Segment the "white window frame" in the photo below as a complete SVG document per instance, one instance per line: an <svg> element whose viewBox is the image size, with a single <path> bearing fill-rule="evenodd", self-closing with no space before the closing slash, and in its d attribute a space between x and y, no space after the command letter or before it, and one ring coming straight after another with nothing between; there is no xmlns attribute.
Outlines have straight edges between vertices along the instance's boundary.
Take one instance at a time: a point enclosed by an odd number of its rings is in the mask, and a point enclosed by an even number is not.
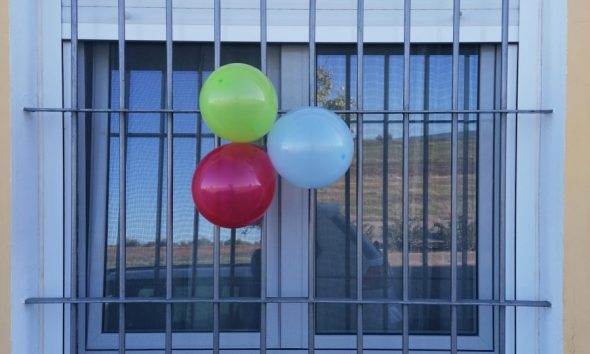
<svg viewBox="0 0 590 354"><path fill-rule="evenodd" d="M269 296L279 296L277 284L281 287L281 296L294 297L305 297L307 293L308 221L308 196L307 192L282 181L281 229L277 224L279 209L276 195L267 220L269 259L267 269L267 283ZM106 209L107 154L96 154L91 158L90 177L90 196L85 194L85 164L79 164L79 200L80 210L79 230L85 230L87 222L91 234L80 237L80 249L95 250L88 260L79 262L80 283L89 287L89 292L82 286L80 296L101 297L103 292L106 213L93 213L85 215L86 197L99 210ZM285 109L307 104L308 94L307 73L309 68L307 46L289 45L271 48L269 55L270 76L281 93L281 105ZM307 343L307 304L283 304L279 306L270 304L268 310L269 328L276 328L268 333L269 347L305 347ZM103 304L87 304L88 312L79 310L79 324L88 324L88 328L79 332L80 347L107 352L118 345L117 333L102 333ZM478 249L498 249L491 234L494 222L490 212L494 181L492 164L479 163L479 204L489 205L478 210ZM498 91L498 73L493 70L500 58L497 45L483 45L480 50L478 96L482 109L492 108ZM109 108L109 43L95 43L93 53L92 108ZM493 316L494 310L490 307L478 307L479 336L458 336L458 348L464 352L494 349L498 329ZM79 120L79 136L83 136L86 124L93 124L92 142L95 151L107 151L109 125L106 113L94 113L90 120ZM487 252L481 252L486 258L478 260L478 297L491 299L498 280L492 278L493 269L486 269L489 265L497 263ZM173 333L174 348L190 350L209 348L212 340L212 333ZM164 333L127 333L127 348L134 350L147 350L164 347ZM257 348L259 344L259 332L227 333L221 332L221 348ZM424 350L435 350L448 347L451 339L447 336L433 335L410 335L410 345L414 353ZM480 144L486 144L478 158L493 161L493 140L494 120L489 114L480 118ZM354 335L316 335L316 347L320 350L355 348L356 339ZM390 350L401 347L401 335L365 335L365 348L372 350ZM84 44L80 43L79 49L80 67L80 93L86 87L84 76L85 55ZM516 46L512 46L510 52L511 74L515 73ZM510 76L511 97L515 96L515 75ZM65 88L69 89L69 70L65 70ZM79 154L84 157L85 143L79 143ZM65 45L63 58L69 58L69 46ZM86 274L92 274L96 281L86 280ZM289 254L288 258L278 259L279 254ZM84 98L82 93L79 102L84 105ZM276 237L280 231L281 241ZM63 64L67 69L68 59Z"/></svg>

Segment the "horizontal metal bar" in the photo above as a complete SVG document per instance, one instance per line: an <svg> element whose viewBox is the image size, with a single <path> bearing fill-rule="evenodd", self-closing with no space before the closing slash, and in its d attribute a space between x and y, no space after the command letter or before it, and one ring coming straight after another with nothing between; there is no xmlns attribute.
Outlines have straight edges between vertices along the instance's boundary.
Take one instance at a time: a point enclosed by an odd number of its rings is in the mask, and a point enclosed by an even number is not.
<svg viewBox="0 0 590 354"><path fill-rule="evenodd" d="M307 297L268 297L264 300L260 298L223 298L219 300L189 297L180 297L169 299L162 297L135 297L122 299L111 297L82 297L78 298L62 297L33 297L25 300L24 304L54 304L109 303L190 303L312 303L335 304L382 304L405 305L426 305L449 306L484 306L507 307L542 307L546 308L551 307L551 303L547 301L523 300L507 300L503 301L495 300L463 300L453 301L433 299L416 299L407 301L396 299L363 299L362 301L354 299L315 299L311 300Z"/></svg>
<svg viewBox="0 0 590 354"><path fill-rule="evenodd" d="M197 137L211 139L215 138L215 135L211 133L203 133L199 134L193 133L174 133L172 138L189 138L193 139ZM134 138L163 138L167 137L167 134L154 132L155 133L127 133L127 137ZM111 133L108 135L112 138L117 138L121 135L118 133ZM472 120L467 122L476 123Z"/></svg>
<svg viewBox="0 0 590 354"><path fill-rule="evenodd" d="M140 132L136 133L132 132L128 132L126 137L133 138L160 138L167 137L167 133L161 133L157 132L149 133ZM177 132L173 134L173 138L189 138L193 139L197 137L212 139L216 136L212 133L200 133L202 134ZM453 121L447 119L435 120L414 119L410 120L410 124L423 124L425 123L430 125L445 124L449 124ZM403 124L403 120L388 120L378 119L369 120L363 119L363 124L382 124L386 122L389 125L399 125ZM477 118L476 119L461 120L461 124L474 124L478 122ZM120 133L111 133L108 135L112 138L118 138ZM357 119L350 119L349 122L353 125L357 123Z"/></svg>
<svg viewBox="0 0 590 354"><path fill-rule="evenodd" d="M376 114L502 114L552 114L554 109L459 109L457 110L449 109L443 110L333 110L332 112L339 114L361 114L365 115ZM89 108L81 108L79 109L69 108L24 107L24 112L31 112L58 113L68 113L72 112L87 113L135 113L140 114L155 113L194 114L202 113L200 110L172 109L143 109ZM283 114L289 112L282 110L277 113Z"/></svg>

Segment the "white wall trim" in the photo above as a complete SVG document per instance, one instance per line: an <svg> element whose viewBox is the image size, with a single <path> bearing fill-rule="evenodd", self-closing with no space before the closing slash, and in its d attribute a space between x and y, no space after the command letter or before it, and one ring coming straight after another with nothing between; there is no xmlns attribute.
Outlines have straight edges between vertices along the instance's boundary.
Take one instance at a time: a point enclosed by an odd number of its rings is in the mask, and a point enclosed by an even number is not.
<svg viewBox="0 0 590 354"><path fill-rule="evenodd" d="M294 43L308 41L308 1L269 0L267 5L268 37L269 42ZM412 0L412 41L425 43L442 42L452 42L452 1L428 0ZM499 42L501 38L501 1L469 0L461 3L461 41L466 42ZM317 42L356 42L356 0L323 0L318 2L316 14L317 32ZM374 0L366 2L364 16L365 29L364 40L369 43L403 43L403 0ZM213 41L213 14L212 1L202 0L176 0L174 4L174 39L178 41ZM221 5L222 41L258 42L259 38L259 0L224 0ZM129 0L126 4L126 37L131 40L165 40L165 8L162 0ZM79 38L86 39L117 40L117 2L112 0L80 0L79 5ZM519 1L512 0L510 11L510 41L518 41L519 11ZM64 0L62 11L64 40L70 38L70 1Z"/></svg>
<svg viewBox="0 0 590 354"><path fill-rule="evenodd" d="M520 117L518 121L517 209L516 244L518 248L516 294L518 298L549 300L552 304L552 309L517 309L517 340L515 349L517 353L537 353L546 354L561 353L563 349L563 295L563 191L566 57L567 1L537 0L521 0L519 51L519 83L518 106L525 108L553 108L554 115Z"/></svg>
<svg viewBox="0 0 590 354"><path fill-rule="evenodd" d="M528 299L538 299L544 297L539 292L539 186L540 142L540 120L545 118L539 115L529 117L520 115L517 125L517 155L516 198L516 223L515 228L517 237L515 241L517 251L516 282L515 294L517 298ZM539 0L522 0L521 2L518 80L521 84L518 93L518 106L541 108L542 104L540 95L541 69L541 5ZM516 328L517 336L514 348L517 353L539 353L538 333L539 329L539 312L547 310L529 309L516 309Z"/></svg>
<svg viewBox="0 0 590 354"><path fill-rule="evenodd" d="M563 223L565 131L566 108L565 101L566 94L567 32L567 1L542 0L541 61L541 105L554 109L554 115L540 118L539 215L539 292L541 297L552 302L552 309L539 312L539 349L541 353L562 353L563 347Z"/></svg>
<svg viewBox="0 0 590 354"><path fill-rule="evenodd" d="M10 1L11 112L12 158L13 163L12 178L12 282L12 353L61 353L63 349L63 307L58 305L50 306L24 305L25 298L33 296L63 296L63 126L60 114L30 114L22 112L24 106L49 106L58 107L62 105L61 18L61 4L59 0L15 1Z"/></svg>

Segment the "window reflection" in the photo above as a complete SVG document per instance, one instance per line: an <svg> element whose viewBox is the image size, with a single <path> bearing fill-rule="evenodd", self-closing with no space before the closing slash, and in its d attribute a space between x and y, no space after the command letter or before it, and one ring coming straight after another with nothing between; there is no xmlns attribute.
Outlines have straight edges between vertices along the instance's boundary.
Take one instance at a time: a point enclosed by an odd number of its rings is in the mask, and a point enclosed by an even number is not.
<svg viewBox="0 0 590 354"><path fill-rule="evenodd" d="M451 172L450 115L416 115L410 116L409 185L410 296L414 299L450 299L450 180ZM362 273L364 298L402 298L402 115L364 115L363 136L363 168ZM129 114L127 180L127 237L126 292L128 297L161 297L165 295L166 271L167 146L165 116L158 114ZM213 298L213 225L196 213L189 190L192 174L200 159L213 149L214 137L197 114L174 114L174 207L173 293L175 297ZM355 159L348 173L331 187L317 191L316 296L322 298L356 298L357 165ZM478 125L474 116L459 115L458 226L458 253L459 298L469 299L478 297L477 201ZM221 297L260 297L260 246L261 224L235 230L221 229ZM451 55L448 47L417 47L410 61L410 105L412 109L449 109L451 102ZM364 64L364 109L402 109L403 83L403 58L400 48L367 46ZM317 103L331 109L356 109L356 60L352 47L317 47ZM106 213L104 296L118 297L119 149L119 116L113 113L109 118L107 195L106 206L90 204L91 213ZM132 108L162 108L165 91L165 51L163 45L128 44L128 102ZM212 47L207 45L176 45L174 68L174 107L178 109L198 109L198 91L213 68ZM322 304L317 306L316 328L318 333L329 334L355 333L356 329L356 306ZM442 306L411 306L410 311L410 329L413 334L449 334L450 309ZM212 331L213 308L212 304L173 304L173 327L175 331ZM460 108L478 108L478 53L474 48L464 47L460 59ZM165 305L132 304L127 306L126 327L127 332L163 332L165 320ZM220 324L223 331L258 331L260 324L260 304L222 304ZM365 305L363 327L367 333L400 333L402 317L399 305ZM259 48L247 45L229 45L222 50L224 62L241 61L258 66ZM458 310L460 335L477 334L478 313L475 308L462 307ZM110 78L110 107L117 108L119 95L116 47L112 46ZM102 331L112 333L118 331L118 305L104 305ZM341 114L355 134L357 129L356 114Z"/></svg>
<svg viewBox="0 0 590 354"><path fill-rule="evenodd" d="M126 297L164 297L166 286L166 249L167 171L166 116L158 113L142 114L133 113L128 116L127 158ZM192 175L200 159L214 148L214 136L197 114L174 114L173 228L174 232L173 267L173 297L213 298L213 225L195 212L190 189ZM260 223L236 230L221 229L220 297L260 297ZM127 44L128 87L126 92L130 108L163 108L165 93L165 49L163 45ZM119 267L118 261L119 243L119 119L118 114L111 114L109 128L108 175L107 228L104 281L104 296L118 297ZM179 109L198 109L198 93L202 84L213 69L212 45L175 45L174 80L174 108ZM126 332L163 332L165 327L165 304L128 304L126 308ZM211 304L173 304L173 330L178 331L212 331L213 309ZM220 326L223 331L259 331L259 304L223 304L220 308ZM257 66L259 62L259 48L251 45L232 45L223 47L222 62L241 61ZM115 47L111 47L110 107L117 108L119 95L119 74ZM118 305L104 305L103 332L118 332Z"/></svg>
<svg viewBox="0 0 590 354"><path fill-rule="evenodd" d="M410 115L409 158L409 189L410 297L414 299L450 299L451 145L451 116L438 114ZM363 297L402 299L402 206L403 117L398 115L370 114L363 117L363 241ZM349 173L330 188L318 191L316 275L317 296L324 298L356 298L356 165L354 161ZM473 117L462 114L459 118L458 225L459 298L477 298L476 205L477 125ZM410 108L418 110L451 109L452 56L450 47L415 48L410 58ZM400 110L403 103L403 56L400 48L385 48L367 47L364 59L363 108L367 110ZM355 109L357 63L354 48L318 48L318 104L334 109ZM349 305L323 305L318 305L316 321L318 333L356 333L356 307ZM410 333L449 334L450 308L443 306L410 306ZM460 58L460 108L477 109L478 85L478 54L474 48L463 48ZM400 333L402 317L400 305L365 305L362 325L366 333ZM463 307L459 312L459 326L462 335L477 334L477 309ZM355 132L356 116L342 115Z"/></svg>

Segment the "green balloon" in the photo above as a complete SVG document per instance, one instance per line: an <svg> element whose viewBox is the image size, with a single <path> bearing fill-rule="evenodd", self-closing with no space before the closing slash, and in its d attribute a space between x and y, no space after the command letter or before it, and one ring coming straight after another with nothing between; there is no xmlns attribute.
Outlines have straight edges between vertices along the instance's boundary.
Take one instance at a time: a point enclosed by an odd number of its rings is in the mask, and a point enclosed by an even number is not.
<svg viewBox="0 0 590 354"><path fill-rule="evenodd" d="M277 96L273 86L269 79L259 70L249 65L237 63L221 66L211 74L202 87L199 100L201 113L211 131L222 138L234 142L249 142L257 140L269 132L276 120L278 103Z"/></svg>

